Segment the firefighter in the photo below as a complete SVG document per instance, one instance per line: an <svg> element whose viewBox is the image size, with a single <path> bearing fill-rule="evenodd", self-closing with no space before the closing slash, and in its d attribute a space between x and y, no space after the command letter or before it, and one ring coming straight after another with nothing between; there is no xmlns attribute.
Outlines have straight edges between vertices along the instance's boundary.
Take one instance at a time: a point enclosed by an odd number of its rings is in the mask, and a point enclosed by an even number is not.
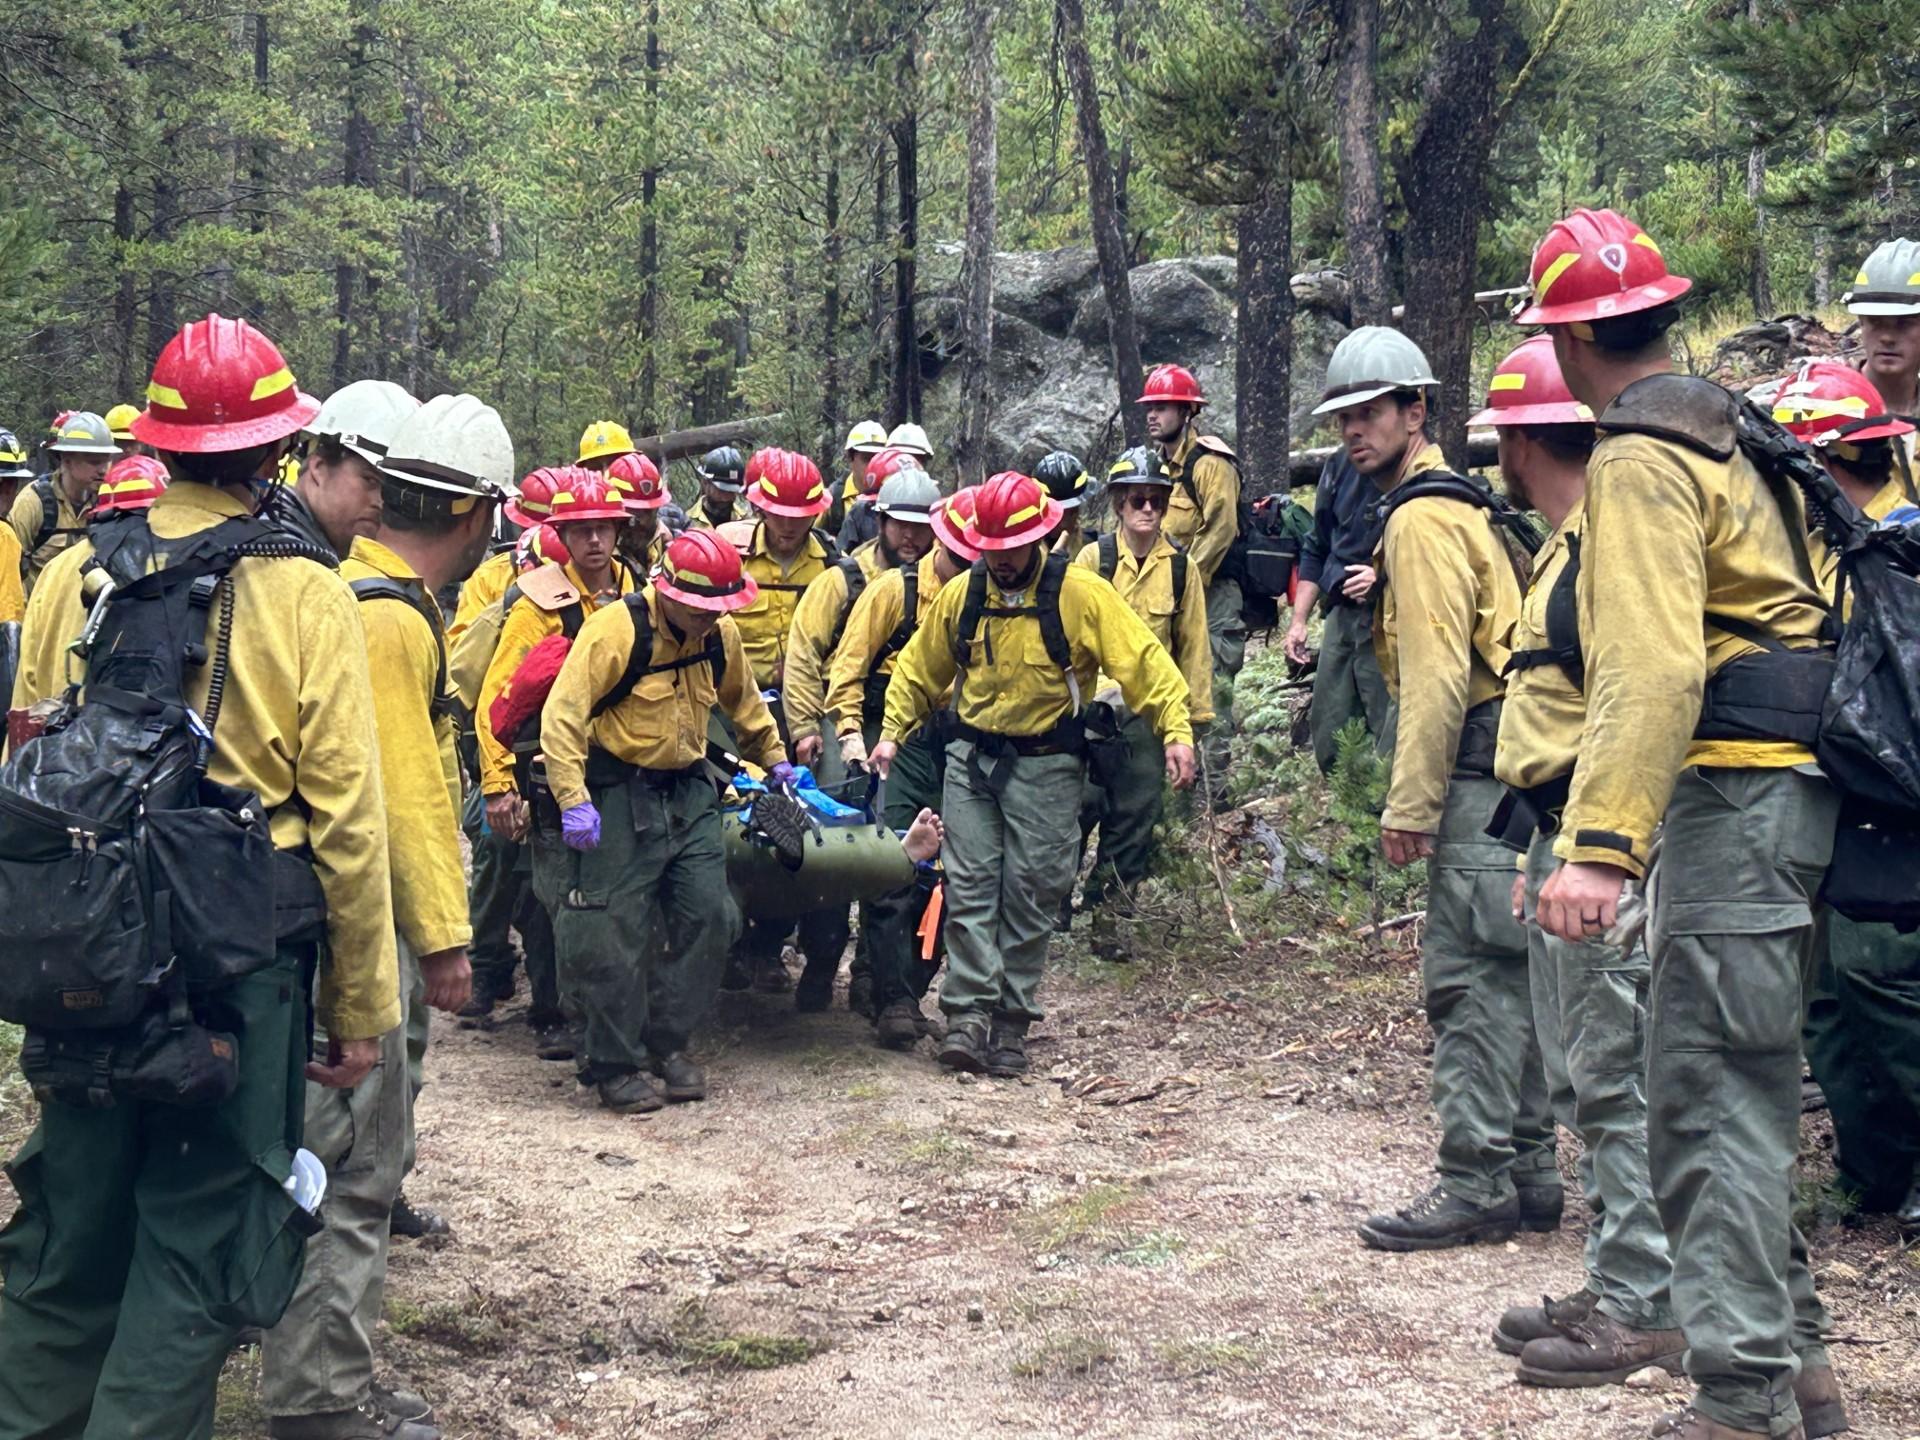
<svg viewBox="0 0 1920 1440"><path fill-rule="evenodd" d="M283 528L303 539L323 545L344 559L356 537L370 537L378 530L383 502L383 478L379 469L389 442L403 421L419 407L419 401L395 383L376 380L353 381L329 397L309 428L311 439L294 485L278 497L276 515Z"/></svg>
<svg viewBox="0 0 1920 1440"><path fill-rule="evenodd" d="M1348 334L1329 360L1326 396L1315 413L1337 415L1348 458L1389 500L1375 562L1380 578L1375 652L1399 710L1390 786L1381 820L1383 852L1396 867L1429 858L1430 910L1420 956L1427 1014L1434 1035L1432 1097L1442 1127L1435 1185L1398 1211L1371 1216L1359 1229L1365 1244L1388 1250L1434 1249L1507 1240L1518 1229L1553 1230L1561 1219L1563 1196L1554 1153L1554 1129L1532 1021L1525 931L1509 910L1513 854L1484 833L1503 792L1492 776L1508 630L1519 615L1520 591L1511 557L1481 500L1482 488L1451 474L1426 429L1428 390L1436 384L1425 356L1409 338L1388 327L1368 326Z"/></svg>
<svg viewBox="0 0 1920 1440"><path fill-rule="evenodd" d="M1900 237L1880 244L1864 261L1852 288L1841 298L1849 312L1858 317L1862 370L1883 398L1886 413L1909 416L1920 412L1920 242ZM1910 438L1905 442L1910 458L1915 444Z"/></svg>
<svg viewBox="0 0 1920 1440"><path fill-rule="evenodd" d="M867 587L847 617L845 637L833 656L826 708L836 727L840 760L846 768L867 764L870 746L877 746L890 680L899 657L946 584L966 574L980 553L964 535L972 516L975 490L968 488L943 501L936 496L928 519L933 548L914 564L892 568ZM909 1047L930 1029L920 1003L935 971L915 942L929 895L929 888L916 884L862 903L862 933L869 947L870 997L866 1006L849 1005L874 1019L878 1044L891 1048ZM903 828L924 810L937 810L941 803L939 763L931 726L923 726L899 746L888 769L882 816L889 828Z"/></svg>
<svg viewBox="0 0 1920 1440"><path fill-rule="evenodd" d="M732 446L721 446L710 450L693 463L702 492L690 518L693 528L712 529L740 518L739 501L745 490L748 477L747 463L738 449Z"/></svg>
<svg viewBox="0 0 1920 1440"><path fill-rule="evenodd" d="M718 793L706 762L708 712L717 704L725 710L747 758L765 768L771 784L791 783L791 772L732 615L755 602L757 588L732 547L710 533L690 533L673 541L655 578L623 600L599 609L580 629L545 705L541 736L566 850L554 923L563 970L571 975L585 1019L585 1073L607 1108L624 1113L705 1098L706 1076L685 1050L715 998L722 959L739 923L727 886Z"/></svg>
<svg viewBox="0 0 1920 1440"><path fill-rule="evenodd" d="M848 473L835 495L833 505L827 513L825 529L836 534L861 497L870 497L877 493L880 482L868 479L867 470L871 458L886 447L886 429L874 420L863 420L852 425L842 449Z"/></svg>
<svg viewBox="0 0 1920 1440"><path fill-rule="evenodd" d="M1589 464L1578 596L1588 705L1570 790L1554 849L1560 866L1539 891L1540 926L1565 940L1587 940L1615 924L1624 884L1645 874L1655 827L1664 828L1657 903L1648 932L1653 974L1646 1049L1651 1180L1673 1259L1672 1297L1696 1390L1692 1406L1664 1424L1680 1440L1721 1440L1846 1430L1844 1407L1823 1343L1826 1322L1792 1218L1789 1175L1799 1149L1801 1034L1813 940L1813 903L1831 854L1839 801L1810 761L1827 668L1793 654L1821 646L1827 605L1806 557L1805 523L1796 499L1789 514L1736 444L1733 398L1712 382L1673 375L1667 336L1690 281L1670 274L1656 244L1632 221L1612 211L1579 210L1551 228L1532 258L1532 302L1515 320L1546 327L1570 392L1596 415L1599 438Z"/></svg>
<svg viewBox="0 0 1920 1440"><path fill-rule="evenodd" d="M636 452L629 430L617 421L599 420L590 423L583 431L577 448L576 465L591 471L605 472L620 458Z"/></svg>
<svg viewBox="0 0 1920 1440"><path fill-rule="evenodd" d="M832 530L843 553L853 553L874 540L879 533L880 517L872 499L891 477L905 469L925 473L923 461L906 451L889 447L878 451L869 457L862 482L873 487L856 498L848 507L842 521Z"/></svg>
<svg viewBox="0 0 1920 1440"><path fill-rule="evenodd" d="M1166 770L1177 789L1192 783L1194 764L1185 682L1169 655L1110 585L1041 545L1059 522L1059 507L1032 477L1006 472L979 486L965 540L986 553L963 582L945 586L895 665L872 765L885 778L905 740L930 720L952 686L951 713L942 720L946 765L941 813L945 828L948 970L940 1001L949 1025L937 1059L948 1068L1010 1077L1025 1073L1027 1028L1041 1016L1037 994L1057 906L1075 880L1079 809L1086 765L1083 702L1101 673L1109 674L1166 746Z"/></svg>
<svg viewBox="0 0 1920 1440"><path fill-rule="evenodd" d="M634 452L615 458L607 468L608 481L627 510L627 520L620 533L619 548L622 557L641 575L649 574L659 563L671 537L659 523L661 511L670 498L657 466L645 453Z"/></svg>
<svg viewBox="0 0 1920 1440"><path fill-rule="evenodd" d="M131 425L140 413L137 406L123 403L113 406L103 417L122 456L153 456L153 448L143 444L132 434Z"/></svg>
<svg viewBox="0 0 1920 1440"><path fill-rule="evenodd" d="M23 555L23 581L29 595L46 565L85 535L87 517L106 469L121 454L104 419L95 413L75 411L62 416L46 446L55 468L18 490L7 518Z"/></svg>
<svg viewBox="0 0 1920 1440"><path fill-rule="evenodd" d="M1521 1382L1559 1387L1616 1383L1652 1363L1678 1372L1684 1347L1670 1299L1671 1262L1651 1190L1647 1163L1644 1022L1650 972L1645 947L1635 944L1628 953L1600 942L1570 943L1527 924L1532 1009L1555 1117L1585 1145L1579 1170L1591 1213L1583 1286L1564 1297L1510 1308L1495 1327L1495 1346L1518 1357ZM1512 909L1532 921L1541 884L1554 866L1552 851L1584 721L1583 670L1575 600L1587 459L1595 439L1591 414L1565 389L1547 337L1536 335L1501 361L1490 383L1486 408L1469 423L1498 430L1500 473L1515 504L1541 513L1554 528L1538 554L1512 637L1494 771L1508 792L1494 824L1508 844L1523 851L1522 872L1513 881Z"/></svg>
<svg viewBox="0 0 1920 1440"><path fill-rule="evenodd" d="M387 823L373 722L375 703L357 605L339 577L311 558L242 555L226 574L235 601L208 778L256 796L272 820L274 898L262 918L278 919L275 960L197 1003L204 1024L233 1036L239 1084L225 1100L189 1107L125 1100L106 1108L43 1104L35 1133L8 1169L21 1201L0 1239L7 1294L0 1308L0 1436L153 1435L208 1440L221 1369L242 1327L274 1325L293 1292L314 1220L284 1185L303 1138L302 1078L349 1092L369 1074L400 1019ZM155 544L163 553L221 525L254 515L291 437L318 413L271 341L245 322L215 315L190 323L161 349L135 436L158 450L174 480L148 513ZM68 645L82 622L90 543L82 536L44 571L29 608L18 704L60 694ZM432 1440L433 1434L371 1412L332 1416L313 1436ZM260 912L261 877L205 875L208 885L233 887L200 900ZM186 700L206 715L214 665L188 670ZM320 1051L308 1056L308 979L316 975Z"/></svg>
<svg viewBox="0 0 1920 1440"><path fill-rule="evenodd" d="M1086 496L1087 476L1083 462L1070 452L1056 450L1044 455L1035 467L1034 476L1061 507L1062 514L1058 529L1048 542L1050 548L1070 557L1076 556L1083 546L1081 507Z"/></svg>

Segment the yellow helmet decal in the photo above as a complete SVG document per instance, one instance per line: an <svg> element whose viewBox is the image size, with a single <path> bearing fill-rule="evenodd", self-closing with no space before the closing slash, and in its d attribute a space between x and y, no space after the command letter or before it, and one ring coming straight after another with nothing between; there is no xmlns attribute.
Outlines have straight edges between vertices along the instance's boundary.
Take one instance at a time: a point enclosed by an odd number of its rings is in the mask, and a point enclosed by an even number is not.
<svg viewBox="0 0 1920 1440"><path fill-rule="evenodd" d="M251 390L250 399L257 401L282 392L293 387L295 380L290 369L284 366L278 370L263 376L256 381Z"/></svg>
<svg viewBox="0 0 1920 1440"><path fill-rule="evenodd" d="M1495 373L1489 384L1490 392L1525 390L1526 376L1520 372Z"/></svg>
<svg viewBox="0 0 1920 1440"><path fill-rule="evenodd" d="M1043 513L1044 504L1036 504L1022 509L1009 516L1007 522L1009 527L1016 526Z"/></svg>
<svg viewBox="0 0 1920 1440"><path fill-rule="evenodd" d="M1579 251L1569 251L1557 257L1549 266L1539 282L1536 293L1536 302L1544 300L1551 287L1566 270L1583 258Z"/></svg>

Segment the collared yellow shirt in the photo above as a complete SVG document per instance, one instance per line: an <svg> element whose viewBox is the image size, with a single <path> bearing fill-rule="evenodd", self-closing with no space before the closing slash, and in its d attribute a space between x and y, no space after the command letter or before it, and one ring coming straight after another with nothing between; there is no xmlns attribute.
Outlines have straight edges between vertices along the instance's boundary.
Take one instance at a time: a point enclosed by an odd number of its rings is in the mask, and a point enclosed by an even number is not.
<svg viewBox="0 0 1920 1440"><path fill-rule="evenodd" d="M1559 666L1551 663L1514 671L1507 676L1495 761L1495 776L1510 787L1530 789L1570 775L1577 759L1586 710L1585 694ZM1515 622L1505 644L1511 654L1548 648L1548 607L1566 569L1584 523L1584 505L1576 505L1535 556L1532 575Z"/></svg>
<svg viewBox="0 0 1920 1440"><path fill-rule="evenodd" d="M840 564L834 562L808 584L794 610L781 693L789 738L795 740L821 733L835 631L842 628L850 610L847 575ZM850 552L868 584L889 567L888 557L876 538Z"/></svg>
<svg viewBox="0 0 1920 1440"><path fill-rule="evenodd" d="M858 733L864 729L865 681L873 673L892 674L900 654L881 656L881 651L900 625L905 613L905 572L892 568L873 580L852 607L841 643L832 658L825 710L834 719L836 735ZM943 586L935 551L921 558L916 567L916 625L924 624Z"/></svg>
<svg viewBox="0 0 1920 1440"><path fill-rule="evenodd" d="M768 550L764 524L754 523L749 541L728 535L742 550L742 569L754 578L761 590L753 604L733 613L757 682L763 690L781 687L792 621L802 593L811 582L829 568L828 549L817 534L809 533L796 556L783 562Z"/></svg>
<svg viewBox="0 0 1920 1440"><path fill-rule="evenodd" d="M22 481L6 520L24 556L24 589L30 593L48 563L85 540L86 515L75 509L69 501L55 471L53 488L56 498L56 532L38 550L30 550L44 522L44 507L39 492L32 482Z"/></svg>
<svg viewBox="0 0 1920 1440"><path fill-rule="evenodd" d="M1199 447L1196 433L1190 425L1165 458L1166 468L1175 481L1163 530L1165 537L1185 547L1204 584L1209 585L1237 534L1241 481L1236 467L1224 458ZM1181 478L1189 476L1198 497L1198 505Z"/></svg>
<svg viewBox="0 0 1920 1440"><path fill-rule="evenodd" d="M1185 594L1177 598L1173 592L1175 546L1161 533L1145 559L1136 558L1123 537L1117 537L1115 570L1110 582L1179 665L1187 684L1190 715L1194 725L1210 724L1214 717L1212 707L1212 652L1208 634L1204 585L1197 567L1188 562ZM1099 545L1097 541L1081 548L1074 560L1077 565L1099 572Z"/></svg>

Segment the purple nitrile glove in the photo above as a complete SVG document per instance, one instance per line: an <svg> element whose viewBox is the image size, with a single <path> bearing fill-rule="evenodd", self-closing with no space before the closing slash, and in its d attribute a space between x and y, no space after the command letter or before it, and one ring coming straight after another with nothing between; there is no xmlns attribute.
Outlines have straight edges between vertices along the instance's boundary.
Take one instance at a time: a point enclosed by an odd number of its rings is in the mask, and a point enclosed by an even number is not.
<svg viewBox="0 0 1920 1440"><path fill-rule="evenodd" d="M601 818L597 809L590 801L568 809L562 814L562 832L565 845L577 851L596 849L601 839Z"/></svg>
<svg viewBox="0 0 1920 1440"><path fill-rule="evenodd" d="M794 766L786 761L776 763L768 772L766 784L770 790L789 790L797 787L799 780L798 774Z"/></svg>

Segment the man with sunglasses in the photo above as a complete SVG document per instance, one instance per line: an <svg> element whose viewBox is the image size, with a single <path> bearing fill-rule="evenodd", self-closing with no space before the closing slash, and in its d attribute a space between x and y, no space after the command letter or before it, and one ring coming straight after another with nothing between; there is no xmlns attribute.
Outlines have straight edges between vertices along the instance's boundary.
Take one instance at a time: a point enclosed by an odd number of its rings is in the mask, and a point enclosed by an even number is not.
<svg viewBox="0 0 1920 1440"><path fill-rule="evenodd" d="M1174 483L1156 449L1144 445L1125 451L1108 471L1108 494L1117 529L1080 549L1075 561L1109 581L1173 658L1188 685L1190 718L1196 728L1211 723L1213 666L1204 582L1184 549L1163 535ZM1099 698L1112 708L1116 729L1105 764L1090 768L1081 809L1082 838L1099 826L1098 862L1083 888L1083 908L1093 913L1095 950L1118 955L1114 921L1130 912L1132 895L1147 873L1153 852L1153 831L1163 812L1165 749L1147 719L1130 711L1115 688L1103 681Z"/></svg>

